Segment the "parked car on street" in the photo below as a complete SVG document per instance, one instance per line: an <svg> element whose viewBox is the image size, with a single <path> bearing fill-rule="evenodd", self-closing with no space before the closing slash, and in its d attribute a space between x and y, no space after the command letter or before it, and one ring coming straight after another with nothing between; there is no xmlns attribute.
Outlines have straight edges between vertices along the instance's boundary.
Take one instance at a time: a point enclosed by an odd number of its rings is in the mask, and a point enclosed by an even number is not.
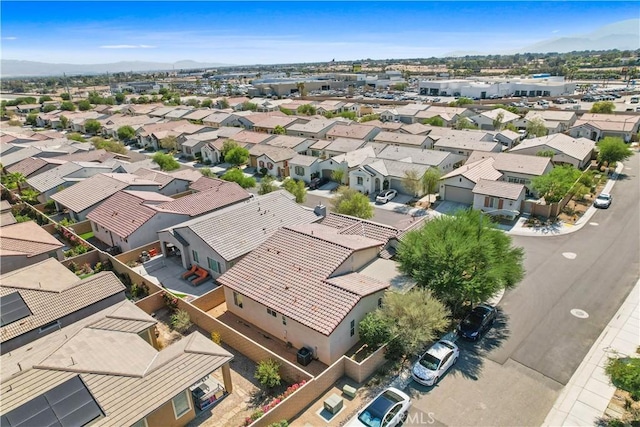
<svg viewBox="0 0 640 427"><path fill-rule="evenodd" d="M412 376L415 381L423 385L430 386L435 385L444 374L456 363L459 356L459 348L452 342L447 340L441 339L428 349L418 360L414 365L412 369Z"/></svg>
<svg viewBox="0 0 640 427"><path fill-rule="evenodd" d="M594 207L598 208L602 208L604 209L609 208L612 202L612 195L611 195L607 193L600 193L594 201Z"/></svg>
<svg viewBox="0 0 640 427"><path fill-rule="evenodd" d="M357 413L355 417L346 424L346 427L394 427L400 425L406 420L411 404L409 396L396 388L391 387L384 390L369 404L363 409Z"/></svg>
<svg viewBox="0 0 640 427"><path fill-rule="evenodd" d="M391 190L385 190L379 193L376 198L376 203L379 203L384 204L388 202L397 196L397 191L393 189L389 189Z"/></svg>
<svg viewBox="0 0 640 427"><path fill-rule="evenodd" d="M482 304L473 308L469 314L463 319L457 327L457 332L459 336L467 340L476 341L491 328L497 316L497 312L496 308L486 304Z"/></svg>

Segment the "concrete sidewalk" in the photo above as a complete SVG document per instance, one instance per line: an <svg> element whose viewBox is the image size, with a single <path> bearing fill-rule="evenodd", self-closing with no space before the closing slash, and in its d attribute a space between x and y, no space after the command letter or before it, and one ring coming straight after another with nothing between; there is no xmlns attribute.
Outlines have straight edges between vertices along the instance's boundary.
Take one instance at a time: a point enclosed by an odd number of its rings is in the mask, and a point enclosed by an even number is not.
<svg viewBox="0 0 640 427"><path fill-rule="evenodd" d="M602 417L616 389L611 383L604 370L609 357L617 354L622 356L635 354L640 342L640 280L633 289L614 317L605 328L563 390L545 420L542 426L579 426L594 425L596 420Z"/></svg>

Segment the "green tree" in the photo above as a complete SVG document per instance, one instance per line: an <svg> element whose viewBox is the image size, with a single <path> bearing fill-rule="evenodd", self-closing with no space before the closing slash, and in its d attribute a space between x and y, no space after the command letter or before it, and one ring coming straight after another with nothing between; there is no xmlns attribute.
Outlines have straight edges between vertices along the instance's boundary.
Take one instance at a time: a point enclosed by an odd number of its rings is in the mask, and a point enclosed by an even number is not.
<svg viewBox="0 0 640 427"><path fill-rule="evenodd" d="M59 118L60 122L60 126L62 129L66 129L67 128L69 124L69 120L66 116L62 115L60 115Z"/></svg>
<svg viewBox="0 0 640 427"><path fill-rule="evenodd" d="M317 112L316 108L313 105L309 104L302 104L304 105L300 105L297 109L297 113L303 115L311 116L316 114Z"/></svg>
<svg viewBox="0 0 640 427"><path fill-rule="evenodd" d="M590 108L590 113L611 114L615 111L615 105L613 102L609 101L598 101L593 104L591 110Z"/></svg>
<svg viewBox="0 0 640 427"><path fill-rule="evenodd" d="M221 176L221 179L232 182L236 182L238 184L243 188L250 188L255 187L256 183L255 179L253 177L249 177L245 176L241 169L235 168L230 168L225 174Z"/></svg>
<svg viewBox="0 0 640 427"><path fill-rule="evenodd" d="M126 95L123 93L117 93L115 96L115 100L117 104L122 104L126 99Z"/></svg>
<svg viewBox="0 0 640 427"><path fill-rule="evenodd" d="M536 153L536 156L543 157L553 158L555 155L555 151L550 149L546 150L541 150Z"/></svg>
<svg viewBox="0 0 640 427"><path fill-rule="evenodd" d="M369 122L367 121L379 120L380 116L379 114L367 114L369 115L362 116L359 121L362 123Z"/></svg>
<svg viewBox="0 0 640 427"><path fill-rule="evenodd" d="M208 167L204 167L204 168L199 169L200 172L203 176L211 178L215 178L216 176L214 172L209 168Z"/></svg>
<svg viewBox="0 0 640 427"><path fill-rule="evenodd" d="M548 130L545 126L545 121L541 118L537 117L528 121L526 127L527 136L531 138L536 137L540 137L548 135Z"/></svg>
<svg viewBox="0 0 640 427"><path fill-rule="evenodd" d="M221 109L226 109L230 107L230 105L227 98L222 98L222 99L218 101L218 103Z"/></svg>
<svg viewBox="0 0 640 427"><path fill-rule="evenodd" d="M274 183L274 178L270 175L265 175L261 180L258 187L258 194L260 195L264 195L272 192L278 189L277 188L277 187Z"/></svg>
<svg viewBox="0 0 640 427"><path fill-rule="evenodd" d="M224 159L227 154L231 149L236 148L239 146L237 142L231 139L229 139L225 141L224 140L221 152L222 159Z"/></svg>
<svg viewBox="0 0 640 427"><path fill-rule="evenodd" d="M62 93L60 96L60 97L63 101L67 101L71 100L71 95L68 93Z"/></svg>
<svg viewBox="0 0 640 427"><path fill-rule="evenodd" d="M518 128L511 122L510 122L505 125L504 124L504 129L507 130L518 133Z"/></svg>
<svg viewBox="0 0 640 427"><path fill-rule="evenodd" d="M387 357L402 356L411 357L424 347L424 345L434 339L449 326L449 319L450 313L444 304L433 296L432 292L424 288L417 288L405 293L387 291L384 296L380 315L390 326L390 334L393 338L390 344L391 350Z"/></svg>
<svg viewBox="0 0 640 427"><path fill-rule="evenodd" d="M633 152L630 148L621 138L613 137L606 137L597 143L598 153L598 162L602 164L606 163L610 165L617 162L625 160L632 156Z"/></svg>
<svg viewBox="0 0 640 427"><path fill-rule="evenodd" d="M560 201L565 197L572 187L580 177L581 172L574 167L569 165L555 167L547 174L535 177L531 181L532 188L536 191L545 199L546 203L556 203Z"/></svg>
<svg viewBox="0 0 640 427"><path fill-rule="evenodd" d="M291 110L284 107L281 107L279 108L282 113L289 116L294 114L295 113Z"/></svg>
<svg viewBox="0 0 640 427"><path fill-rule="evenodd" d="M331 179L336 182L340 184L344 183L343 182L344 176L345 175L344 170L340 169L336 169L331 172Z"/></svg>
<svg viewBox="0 0 640 427"><path fill-rule="evenodd" d="M86 140L80 133L76 132L73 132L66 135L66 137L67 139L79 142L86 142Z"/></svg>
<svg viewBox="0 0 640 427"><path fill-rule="evenodd" d="M38 203L38 199L37 198L40 193L37 191L31 188L27 188L21 191L21 199L28 203L33 205Z"/></svg>
<svg viewBox="0 0 640 427"><path fill-rule="evenodd" d="M289 177L287 177L282 184L282 188L283 188L290 193L295 196L296 203L302 203L306 200L307 190L303 181L299 180L295 180Z"/></svg>
<svg viewBox="0 0 640 427"><path fill-rule="evenodd" d="M127 150L125 146L120 142L111 140L107 140L101 137L94 137L90 139L92 143L96 149L103 149L110 152L121 154L126 154Z"/></svg>
<svg viewBox="0 0 640 427"><path fill-rule="evenodd" d="M224 156L224 161L234 166L239 166L247 163L249 156L249 151L245 148L239 146L235 146L228 150Z"/></svg>
<svg viewBox="0 0 640 427"><path fill-rule="evenodd" d="M393 90L398 91L404 91L408 86L408 84L404 82L402 83L398 83L393 85Z"/></svg>
<svg viewBox="0 0 640 427"><path fill-rule="evenodd" d="M280 365L278 361L271 359L267 359L259 362L256 368L256 371L253 377L258 380L260 384L268 388L272 388L276 386L280 385L281 381L280 370Z"/></svg>
<svg viewBox="0 0 640 427"><path fill-rule="evenodd" d="M353 189L346 186L340 186L337 191L336 194L331 201L333 207L333 211L337 213L353 216L365 219L373 218L374 210L367 196Z"/></svg>
<svg viewBox="0 0 640 427"><path fill-rule="evenodd" d="M503 109L507 111L511 112L515 114L519 114L519 112L518 107L513 106L509 106L502 104L497 104L493 106L493 109Z"/></svg>
<svg viewBox="0 0 640 427"><path fill-rule="evenodd" d="M22 192L21 185L22 184L26 182L26 178L22 173L18 172L12 172L14 173L9 173L7 176L7 182L15 186L20 194L21 190Z"/></svg>
<svg viewBox="0 0 640 427"><path fill-rule="evenodd" d="M377 310L370 312L359 322L358 327L359 337L361 341L369 347L374 349L387 342L392 338L392 332L393 322L383 316L381 310Z"/></svg>
<svg viewBox="0 0 640 427"><path fill-rule="evenodd" d="M211 108L212 104L212 100L210 99L206 99L202 101L201 106L204 108Z"/></svg>
<svg viewBox="0 0 640 427"><path fill-rule="evenodd" d="M81 111L87 111L91 109L92 107L91 103L87 100L82 100L78 102L78 109Z"/></svg>
<svg viewBox="0 0 640 427"><path fill-rule="evenodd" d="M423 193L427 195L434 194L438 190L439 182L441 175L441 170L435 167L430 167L421 178L422 184Z"/></svg>
<svg viewBox="0 0 640 427"><path fill-rule="evenodd" d="M273 133L277 135L282 135L286 134L286 130L283 126L279 125L276 125L274 129Z"/></svg>
<svg viewBox="0 0 640 427"><path fill-rule="evenodd" d="M417 197L422 189L422 185L421 178L417 170L413 169L408 169L404 171L404 176L401 182L404 189L415 197Z"/></svg>
<svg viewBox="0 0 640 427"><path fill-rule="evenodd" d="M35 126L37 123L37 116L39 116L35 113L29 113L25 120L25 124L28 125Z"/></svg>
<svg viewBox="0 0 640 427"><path fill-rule="evenodd" d="M400 243L397 254L400 271L413 278L419 286L430 289L435 296L447 304L456 315L464 304L477 304L490 298L501 290L515 287L524 275L523 261L524 257L523 249L512 246L511 237L496 228L495 224L479 210L461 210L450 216L440 216L426 223L422 229L409 232Z"/></svg>
<svg viewBox="0 0 640 427"><path fill-rule="evenodd" d="M169 151L173 151L177 150L178 146L177 141L177 137L174 135L167 135L167 136L161 139L160 140L160 147Z"/></svg>
<svg viewBox="0 0 640 427"><path fill-rule="evenodd" d="M97 120L93 119L89 119L84 122L84 126L87 133L96 135L100 130L101 128L101 123Z"/></svg>
<svg viewBox="0 0 640 427"><path fill-rule="evenodd" d="M38 103L41 104L48 101L52 101L52 100L51 96L47 95L42 95L44 96L40 96L39 100L38 98Z"/></svg>
<svg viewBox="0 0 640 427"><path fill-rule="evenodd" d="M434 126L443 127L445 124L444 120L440 117L438 116L434 116L429 118L422 121L422 124Z"/></svg>
<svg viewBox="0 0 640 427"><path fill-rule="evenodd" d="M159 165L160 169L163 171L172 171L180 168L180 165L175 159L172 155L163 153L162 152L158 152L153 155L152 159L155 163Z"/></svg>
<svg viewBox="0 0 640 427"><path fill-rule="evenodd" d="M473 104L474 101L472 99L464 97L460 97L460 98L454 101L449 103L449 106L456 107L461 107L465 105L468 105Z"/></svg>
<svg viewBox="0 0 640 427"><path fill-rule="evenodd" d="M52 111L54 111L58 108L54 105L52 104L48 104L43 107L43 111L44 113L48 113Z"/></svg>
<svg viewBox="0 0 640 427"><path fill-rule="evenodd" d="M459 130L468 129L478 129L478 126L473 123L469 118L465 117L459 117L456 121L454 125L454 128Z"/></svg>
<svg viewBox="0 0 640 427"><path fill-rule="evenodd" d="M245 111L256 111L258 106L257 105L257 104L247 101L242 104L242 109Z"/></svg>
<svg viewBox="0 0 640 427"><path fill-rule="evenodd" d="M76 110L76 106L70 101L65 101L60 104L60 110L65 111L74 111Z"/></svg>
<svg viewBox="0 0 640 427"><path fill-rule="evenodd" d="M128 125L120 126L117 130L117 136L119 140L124 141L128 141L134 139L135 135L135 131L134 128Z"/></svg>
<svg viewBox="0 0 640 427"><path fill-rule="evenodd" d="M500 131L503 127L504 114L502 111L498 112L495 118L492 123L495 130Z"/></svg>

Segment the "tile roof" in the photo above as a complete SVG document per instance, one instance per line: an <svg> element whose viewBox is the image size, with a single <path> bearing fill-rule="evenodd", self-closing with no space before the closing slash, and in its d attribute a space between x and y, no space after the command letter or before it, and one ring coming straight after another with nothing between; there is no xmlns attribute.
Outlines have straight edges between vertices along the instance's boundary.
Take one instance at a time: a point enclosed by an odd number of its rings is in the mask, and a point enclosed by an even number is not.
<svg viewBox="0 0 640 427"><path fill-rule="evenodd" d="M524 192L525 188L523 184L519 184L502 181L496 181L480 179L473 188L472 193L477 194L513 200L517 200Z"/></svg>
<svg viewBox="0 0 640 427"><path fill-rule="evenodd" d="M332 142L333 141L329 140L320 139L315 142L309 147L310 149L319 150L325 149L328 145L332 143Z"/></svg>
<svg viewBox="0 0 640 427"><path fill-rule="evenodd" d="M66 163L34 176L27 179L27 184L40 192L44 192L55 188L62 185L67 181L64 178L72 173L81 169L83 167L73 162L68 162Z"/></svg>
<svg viewBox="0 0 640 427"><path fill-rule="evenodd" d="M291 148L270 146L266 144L257 144L250 148L249 151L250 155L258 157L264 155L265 155L275 162L289 160L296 156L298 153Z"/></svg>
<svg viewBox="0 0 640 427"><path fill-rule="evenodd" d="M456 169L441 177L441 179L445 179L457 176L462 176L475 183L477 183L480 179L497 180L502 177L502 173L495 169L493 165L494 159L491 157L471 163L468 163Z"/></svg>
<svg viewBox="0 0 640 427"><path fill-rule="evenodd" d="M249 199L253 196L236 183L232 182L226 182L216 187L202 191L165 202L154 206L154 209L163 212L170 212L194 216L198 216L208 212L223 208L230 205Z"/></svg>
<svg viewBox="0 0 640 427"><path fill-rule="evenodd" d="M0 295L6 295L18 291L20 295L30 310L32 314L22 321L11 323L0 328L0 342L5 342L34 329L41 327L72 313L96 303L121 292L123 299L125 288L113 272L104 271L78 281L73 285L63 290L57 292L38 289L26 289L9 286L2 284L0 288Z"/></svg>
<svg viewBox="0 0 640 427"><path fill-rule="evenodd" d="M510 153L516 153L521 150L529 149L533 147L541 147L546 146L555 151L563 153L576 159L581 160L588 156L595 147L596 145L594 141L584 138L573 138L567 135L561 134L555 134L547 136L523 140L519 145L509 150Z"/></svg>
<svg viewBox="0 0 640 427"><path fill-rule="evenodd" d="M323 148L328 151L338 152L341 153L345 153L359 149L363 147L367 143L361 139L339 138L334 139L336 140L331 141ZM317 148L315 145L310 148Z"/></svg>
<svg viewBox="0 0 640 427"><path fill-rule="evenodd" d="M520 117L519 115L511 112L502 108L497 108L482 112L480 115L492 120L495 120L499 114L502 114L502 122L505 123L515 120L519 119Z"/></svg>
<svg viewBox="0 0 640 427"><path fill-rule="evenodd" d="M364 139L374 130L371 126L367 126L362 124L337 124L327 132L327 137L339 138L338 137L357 139Z"/></svg>
<svg viewBox="0 0 640 427"><path fill-rule="evenodd" d="M451 153L442 151L402 146L394 146L388 145L375 155L377 158L382 159L397 160L411 163L434 166L438 166L444 162L448 158L454 157ZM457 157L454 161L458 161Z"/></svg>
<svg viewBox="0 0 640 427"><path fill-rule="evenodd" d="M100 329L91 324L104 318L115 309L110 307L81 321L33 342L26 351L25 346L11 353L2 356L2 382L8 386L0 406L0 412L5 413L19 407L32 398L39 396L66 380L79 376L106 415L94 421L93 426L118 426L131 425L148 415L197 382L233 359L233 355L214 343L199 332L194 332L158 352L135 333L118 329ZM121 304L134 305L126 301ZM49 364L55 369L47 369Z"/></svg>
<svg viewBox="0 0 640 427"><path fill-rule="evenodd" d="M601 130L605 130L621 132L630 132L635 128L640 120L640 115L608 114L598 114L586 113L581 116L579 120L574 123L573 127L580 126L586 124L593 126Z"/></svg>
<svg viewBox="0 0 640 427"><path fill-rule="evenodd" d="M400 130L404 131L409 134L418 135L426 135L430 130L430 128L423 124L419 123L414 123L410 124L404 124Z"/></svg>
<svg viewBox="0 0 640 427"><path fill-rule="evenodd" d="M148 180L132 174L106 174L98 174L79 182L51 196L52 199L74 212L79 213L97 204L119 191L125 189L131 185L148 187L152 191L159 188L160 184L154 181Z"/></svg>
<svg viewBox="0 0 640 427"><path fill-rule="evenodd" d="M8 212L4 212L0 213L0 227L5 227L3 226L11 225L17 223L17 221L13 215L9 210Z"/></svg>
<svg viewBox="0 0 640 427"><path fill-rule="evenodd" d="M248 253L267 239L281 227L314 222L321 219L310 210L296 204L291 195L282 189L268 194L253 198L246 201L186 222L177 225L171 228L178 231L183 228L188 228L227 261L233 260ZM243 227L238 227L238 218L242 218Z"/></svg>
<svg viewBox="0 0 640 427"><path fill-rule="evenodd" d="M41 154L43 151L35 147L28 147L15 151L11 152L2 156L2 163L4 167L9 167L27 158L31 157L35 157Z"/></svg>
<svg viewBox="0 0 640 427"><path fill-rule="evenodd" d="M307 140L307 138L303 137L298 137L286 135L279 135L265 142L265 144L272 146L289 148L293 149Z"/></svg>
<svg viewBox="0 0 640 427"><path fill-rule="evenodd" d="M4 226L0 230L0 256L25 256L29 258L35 256L58 250L64 246L63 244L33 221L28 221Z"/></svg>
<svg viewBox="0 0 640 427"><path fill-rule="evenodd" d="M531 120L536 118L540 118L546 121L554 121L558 122L569 121L576 118L575 112L571 111L545 110L531 110L525 115L524 120Z"/></svg>
<svg viewBox="0 0 640 427"><path fill-rule="evenodd" d="M498 147L501 147L501 143L493 141L494 135L491 133L482 131L462 130L449 130L436 141L433 147L440 148L453 148L470 150L493 151ZM429 134L430 138L433 131Z"/></svg>
<svg viewBox="0 0 640 427"><path fill-rule="evenodd" d="M296 132L300 132L315 133L321 132L328 128L330 128L338 123L333 120L320 119L310 120L310 121L306 123L296 123L292 125L287 128L288 131Z"/></svg>
<svg viewBox="0 0 640 427"><path fill-rule="evenodd" d="M274 135L243 130L244 131L239 132L230 138L235 141L241 143L255 144L259 144L264 142L275 137Z"/></svg>
<svg viewBox="0 0 640 427"><path fill-rule="evenodd" d="M57 159L61 160L70 161L97 162L104 162L108 160L116 157L116 155L103 149L93 150L82 152L78 152L66 155L58 156Z"/></svg>
<svg viewBox="0 0 640 427"><path fill-rule="evenodd" d="M292 158L289 162L290 165L310 166L314 163L320 160L319 159L319 158L313 156L309 156L300 154Z"/></svg>
<svg viewBox="0 0 640 427"><path fill-rule="evenodd" d="M500 152L502 153L492 152L474 151L469 158L467 163L472 163L487 158L494 158L493 168L501 172L511 172L537 176L543 175L551 164L551 159L547 157L527 155L516 153Z"/></svg>
<svg viewBox="0 0 640 427"><path fill-rule="evenodd" d="M330 161L334 161L338 163L345 162L349 168L355 167L361 164L369 157L375 157L375 152L372 146L366 146L365 147L342 154L335 156L330 159L325 160L325 162Z"/></svg>
<svg viewBox="0 0 640 427"><path fill-rule="evenodd" d="M390 286L389 283L383 282L357 272L353 272L345 275L332 277L325 280L325 282L332 285L353 293L362 297L369 295L378 291L386 289Z"/></svg>
<svg viewBox="0 0 640 427"><path fill-rule="evenodd" d="M199 170L192 168L187 168L168 173L172 176L176 178L188 181L192 183L200 179L202 175Z"/></svg>
<svg viewBox="0 0 640 427"><path fill-rule="evenodd" d="M366 283L357 283L358 278L337 279L342 288L328 281L334 273L356 251L342 244L323 239L330 233L321 233L324 237L319 237L316 232L320 226L315 226L312 234L287 227L283 227L224 274L217 279L221 284L290 318L301 324L328 336L353 309L366 291ZM379 289L380 283L372 278L371 289ZM372 246L380 242L371 241Z"/></svg>
<svg viewBox="0 0 640 427"><path fill-rule="evenodd" d="M337 229L339 234L350 235L360 235L377 241L383 244L387 242L398 235L399 230L390 226L346 215L330 212L321 220L321 224L325 226Z"/></svg>
<svg viewBox="0 0 640 427"><path fill-rule="evenodd" d="M391 132L386 131L382 131L374 137L374 141L379 142L385 142L395 144L409 145L416 146L421 146L427 141L427 137L423 135L414 135Z"/></svg>
<svg viewBox="0 0 640 427"><path fill-rule="evenodd" d="M49 164L44 158L33 157L29 157L22 160L6 168L9 173L20 173L26 177L27 177L40 169L45 166Z"/></svg>
<svg viewBox="0 0 640 427"><path fill-rule="evenodd" d="M127 191L118 191L95 208L87 215L87 219L101 226L122 238L126 238L134 232L142 225L152 218L159 211L152 206L156 203L172 201L171 198L154 192L140 191L133 192ZM153 197L149 198L145 197L147 193Z"/></svg>
<svg viewBox="0 0 640 427"><path fill-rule="evenodd" d="M292 117L288 116L284 117L276 116L266 116L262 119L261 119L254 123L254 127L258 128L275 129L276 126L281 126L286 128L295 123L300 119L297 117Z"/></svg>

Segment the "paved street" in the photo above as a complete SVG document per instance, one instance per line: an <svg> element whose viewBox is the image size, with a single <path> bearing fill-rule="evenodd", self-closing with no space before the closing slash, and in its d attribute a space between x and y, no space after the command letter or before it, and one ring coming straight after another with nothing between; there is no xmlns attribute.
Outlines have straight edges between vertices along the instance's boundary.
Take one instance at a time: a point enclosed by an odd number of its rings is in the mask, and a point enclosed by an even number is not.
<svg viewBox="0 0 640 427"><path fill-rule="evenodd" d="M640 220L638 208L640 197L640 155L627 161L621 177L613 189L614 201L610 209L598 211L579 232L553 237L514 237L514 243L525 248L527 277L516 289L506 293L500 304L500 320L492 334L476 345L461 343L461 358L456 367L434 388L424 388L410 382L408 389L414 397L414 412L431 412L439 423L458 426L541 425L560 391L577 368L605 326L612 318L638 279L640 254ZM583 310L589 316L581 318L571 314L574 309ZM579 316L584 317L584 313L576 312Z"/></svg>

